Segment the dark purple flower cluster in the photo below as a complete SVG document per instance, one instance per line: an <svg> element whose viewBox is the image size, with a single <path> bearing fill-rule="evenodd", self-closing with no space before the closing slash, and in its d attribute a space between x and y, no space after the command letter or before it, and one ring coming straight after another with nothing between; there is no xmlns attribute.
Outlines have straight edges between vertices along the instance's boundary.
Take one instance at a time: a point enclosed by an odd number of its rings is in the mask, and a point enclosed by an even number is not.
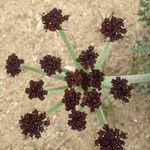
<svg viewBox="0 0 150 150"><path fill-rule="evenodd" d="M70 118L68 121L68 125L71 126L71 129L81 131L85 129L86 127L86 118L87 114L84 112L82 112L74 110L70 113L72 114L69 114L69 118Z"/></svg>
<svg viewBox="0 0 150 150"><path fill-rule="evenodd" d="M88 88L89 87L91 86L100 90L101 88L101 84L104 79L104 73L103 73L98 70L92 70L92 71L88 73L81 69L82 70L76 70L73 72L74 71L70 72L72 71L66 73L65 81L67 82L68 86L69 87L78 86L82 86L82 87L86 92Z"/></svg>
<svg viewBox="0 0 150 150"><path fill-rule="evenodd" d="M88 73L81 69L80 72L82 79L81 77L82 83L81 81L81 86L83 89L83 90L87 91L90 86L89 82L89 78Z"/></svg>
<svg viewBox="0 0 150 150"><path fill-rule="evenodd" d="M124 140L128 138L127 137L126 135L128 135L119 129L115 128L114 129L109 127L110 126L106 124L103 126L103 130L100 130L98 133L98 138L95 140L95 144L96 146L100 146L100 150L122 150L126 149L124 148L125 142Z"/></svg>
<svg viewBox="0 0 150 150"><path fill-rule="evenodd" d="M76 69L73 73L73 71L69 71L66 73L65 80L70 88L74 86L78 86L82 84L82 77L80 71Z"/></svg>
<svg viewBox="0 0 150 150"><path fill-rule="evenodd" d="M111 42L118 41L118 40L123 38L124 37L126 32L127 32L127 30L124 26L124 19L115 17L113 15L109 18L105 18L101 25L101 27L100 31L104 36L105 38L109 38Z"/></svg>
<svg viewBox="0 0 150 150"><path fill-rule="evenodd" d="M83 51L82 51L77 60L82 66L84 69L88 70L89 68L93 69L94 67L95 61L96 63L96 58L99 56L98 53L94 52L94 47L93 46L89 46L87 50Z"/></svg>
<svg viewBox="0 0 150 150"><path fill-rule="evenodd" d="M65 79L68 85L68 87L72 88L74 86L81 86L84 91L82 100L81 105L80 103L80 99L78 96L78 100L75 98L73 98L73 93L71 97L69 93L69 96L67 102L71 104L67 104L65 103L67 109L70 110L74 110L75 106L78 105L80 104L82 107L88 106L93 113L102 103L101 100L101 93L96 90L101 90L101 86L102 82L104 79L104 74L98 70L90 70L92 71L88 73L81 69L82 70L76 70L73 72L67 72L66 75ZM90 86L92 90L90 91L88 91L89 89ZM71 105L72 107L69 106ZM93 88L95 89L92 89ZM67 91L68 93L68 90ZM68 107L70 108L67 108Z"/></svg>
<svg viewBox="0 0 150 150"><path fill-rule="evenodd" d="M44 56L46 57L42 57L44 58L40 60L40 64L42 69L43 69L45 73L47 73L48 76L50 76L54 74L56 74L56 72L61 73L62 71L61 66L61 62L62 60L58 57L53 56L49 55Z"/></svg>
<svg viewBox="0 0 150 150"><path fill-rule="evenodd" d="M7 60L6 61L6 66L5 67L7 71L7 74L9 74L13 77L17 75L21 72L20 65L24 63L24 60L23 59L19 59L16 55L17 54L12 53L14 54L9 55Z"/></svg>
<svg viewBox="0 0 150 150"><path fill-rule="evenodd" d="M55 8L53 9L49 12L50 13L44 14L42 16L42 21L44 25L44 29L47 30L52 31L61 30L62 28L61 26L63 22L68 20L69 19L69 15L62 16L62 10Z"/></svg>
<svg viewBox="0 0 150 150"><path fill-rule="evenodd" d="M101 86L102 82L104 79L104 73L98 70L92 70L92 72L90 72L88 76L89 76L89 85L100 90L101 90Z"/></svg>
<svg viewBox="0 0 150 150"><path fill-rule="evenodd" d="M131 91L133 90L133 86L129 85L127 85L128 81L129 80L123 79L119 78L121 77L116 77L116 79L112 79L111 84L112 82L112 87L110 91L111 94L113 94L114 99L118 100L117 99L121 100L125 102L129 102L129 98L131 97Z"/></svg>
<svg viewBox="0 0 150 150"><path fill-rule="evenodd" d="M46 127L50 125L50 120L46 117L46 113L45 112L43 113L39 112L36 108L32 113L26 113L23 117L22 115L20 120L19 121L20 127L22 130L22 134L26 137L24 138L32 137L33 139L34 135L36 139L37 137L37 139L41 137L41 133L44 131L44 127Z"/></svg>
<svg viewBox="0 0 150 150"><path fill-rule="evenodd" d="M43 86L44 82L42 80L36 81L31 80L29 83L30 87L25 89L25 93L29 95L28 97L29 99L38 98L41 100L42 100L46 99L44 97L45 94L46 96L48 92L47 91L43 89Z"/></svg>
<svg viewBox="0 0 150 150"><path fill-rule="evenodd" d="M97 92L96 89L93 89L90 91L85 92L83 97L81 105L82 107L87 106L89 107L91 112L93 112L98 108L99 108L102 103L101 100L101 93Z"/></svg>
<svg viewBox="0 0 150 150"><path fill-rule="evenodd" d="M64 97L63 95L62 103L64 103L66 107L67 112L68 111L71 110L75 110L77 104L78 106L79 104L79 102L81 98L81 93L77 92L73 89L66 89L65 92Z"/></svg>

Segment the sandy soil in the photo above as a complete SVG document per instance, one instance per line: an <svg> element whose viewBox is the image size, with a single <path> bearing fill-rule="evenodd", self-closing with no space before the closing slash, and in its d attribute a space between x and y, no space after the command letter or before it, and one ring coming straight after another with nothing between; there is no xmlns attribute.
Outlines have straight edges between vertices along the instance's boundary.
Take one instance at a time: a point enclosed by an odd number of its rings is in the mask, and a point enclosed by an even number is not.
<svg viewBox="0 0 150 150"><path fill-rule="evenodd" d="M0 3L0 150L81 150L94 150L94 145L93 143L96 132L100 129L98 121L95 115L89 115L87 129L80 133L71 130L67 125L67 112L64 111L64 107L62 107L55 113L51 117L51 126L42 134L42 138L38 140L24 140L18 125L18 120L23 113L31 112L34 107L39 108L42 112L49 108L57 99L61 99L63 92L50 92L43 102L37 100L29 101L24 91L31 79L37 80L42 78L46 83L46 85L58 85L64 83L30 72L22 72L18 77L12 78L7 75L4 68L7 56L13 52L25 60L26 64L32 64L38 67L38 61L43 55L50 54L60 56L64 61L64 66L68 65L72 66L71 60L69 58L63 43L61 39L57 33L46 32L42 30L41 18L40 14L55 7L63 9L64 14L71 14L69 21L63 25L65 30L69 35L75 48L77 53L86 48L91 44L93 44L99 53L103 47L104 40L101 35L97 31L103 18L110 15L113 11L118 16L125 17L125 24L128 29L127 37L123 40L113 44L110 56L106 63L105 73L108 75L113 74L130 74L131 60L130 46L142 29L140 24L138 23L136 14L138 9L138 0L77 0L24 0L1 0ZM150 150L150 124L150 96L143 94L134 92L130 103L126 105L115 102L117 107L115 117L111 116L107 117L110 124L114 125L129 133L126 148L128 150Z"/></svg>

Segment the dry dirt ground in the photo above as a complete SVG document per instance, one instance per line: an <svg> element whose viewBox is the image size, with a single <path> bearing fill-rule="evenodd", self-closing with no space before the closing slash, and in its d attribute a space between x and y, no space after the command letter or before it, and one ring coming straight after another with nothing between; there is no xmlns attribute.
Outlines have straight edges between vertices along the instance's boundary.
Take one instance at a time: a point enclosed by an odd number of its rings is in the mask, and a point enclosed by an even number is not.
<svg viewBox="0 0 150 150"><path fill-rule="evenodd" d="M6 75L5 65L5 61L10 53L17 53L18 56L24 59L27 64L38 66L38 60L47 54L50 54L59 56L63 59L64 65L72 66L71 60L69 58L63 43L58 33L46 32L42 30L41 15L42 13L50 10L55 7L63 9L64 14L70 14L69 21L64 24L63 27L69 35L69 36L76 51L79 54L81 50L86 49L90 44L94 45L96 50L100 52L104 45L104 40L98 31L100 25L104 17L109 15L113 12L118 16L125 18L125 24L128 29L128 33L125 39L122 41L117 42L112 45L110 56L107 60L105 65L106 67L105 72L107 75L114 74L121 75L130 73L131 61L131 55L130 48L137 35L141 32L142 28L137 20L138 0L53 0L1 0L0 3L0 150L95 150L93 142L97 132L100 128L97 116L91 113L88 117L88 122L87 129L82 132L71 131L67 124L67 114L62 107L51 116L51 126L42 134L42 138L38 140L32 139L24 140L19 127L18 122L19 117L27 112L31 112L35 107L43 111L47 110L56 100L61 99L63 92L50 92L44 101L33 100L33 101L28 100L27 95L23 92L31 79L37 80L42 78L46 83L46 85L59 85L63 83L50 78L33 73L29 71L21 73L18 77L12 78ZM116 126L129 133L126 148L128 150L150 150L150 104L150 96L140 93L134 92L129 104L121 104L115 102L117 107L115 117L111 116L108 117L108 121L112 126Z"/></svg>

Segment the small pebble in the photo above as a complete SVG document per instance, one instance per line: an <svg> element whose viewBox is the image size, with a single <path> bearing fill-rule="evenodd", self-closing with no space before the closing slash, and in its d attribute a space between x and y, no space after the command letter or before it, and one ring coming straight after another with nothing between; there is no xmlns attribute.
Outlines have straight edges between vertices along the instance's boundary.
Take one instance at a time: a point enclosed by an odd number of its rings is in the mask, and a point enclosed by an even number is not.
<svg viewBox="0 0 150 150"><path fill-rule="evenodd" d="M136 124L138 122L136 118L133 119L133 120Z"/></svg>
<svg viewBox="0 0 150 150"><path fill-rule="evenodd" d="M43 25L41 20L39 21L38 22L36 26L36 30L38 31L41 31L43 29Z"/></svg>

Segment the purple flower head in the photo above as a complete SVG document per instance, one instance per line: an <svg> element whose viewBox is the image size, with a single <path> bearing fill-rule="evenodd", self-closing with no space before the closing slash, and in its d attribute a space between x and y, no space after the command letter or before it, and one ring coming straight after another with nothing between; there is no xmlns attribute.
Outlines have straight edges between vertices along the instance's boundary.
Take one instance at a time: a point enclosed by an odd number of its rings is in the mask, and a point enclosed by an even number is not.
<svg viewBox="0 0 150 150"><path fill-rule="evenodd" d="M98 136L96 140L95 139L95 144L96 146L100 146L100 149L103 150L124 150L125 141L123 140L127 139L127 136L125 135L128 135L119 129L115 128L110 128L109 125L105 124L103 127L103 130L101 130L98 132Z"/></svg>
<svg viewBox="0 0 150 150"><path fill-rule="evenodd" d="M49 55L44 56L46 57L42 57L44 58L40 60L40 64L42 69L43 69L45 73L47 73L48 76L50 76L54 74L56 74L56 72L61 73L62 71L61 66L61 62L62 60L58 57L53 56Z"/></svg>
<svg viewBox="0 0 150 150"><path fill-rule="evenodd" d="M86 129L86 118L87 114L84 112L77 111L73 110L71 113L70 115L69 113L69 117L70 119L68 121L68 125L71 126L71 129L81 131Z"/></svg>
<svg viewBox="0 0 150 150"><path fill-rule="evenodd" d="M82 77L79 70L76 69L74 72L72 71L67 72L65 78L66 83L67 81L68 87L72 88L70 87L74 86L78 86L82 84Z"/></svg>
<svg viewBox="0 0 150 150"><path fill-rule="evenodd" d="M9 55L7 60L6 61L6 66L5 67L7 71L7 74L9 74L13 77L17 75L21 72L20 65L24 63L24 60L23 59L19 59L16 55L17 54L12 53L14 54Z"/></svg>
<svg viewBox="0 0 150 150"><path fill-rule="evenodd" d="M62 28L61 26L63 22L68 20L69 19L69 15L67 15L63 16L62 14L62 10L55 8L53 9L49 12L50 13L44 14L42 16L42 22L44 26L44 29L47 30L52 31L61 30Z"/></svg>
<svg viewBox="0 0 150 150"><path fill-rule="evenodd" d="M43 89L43 86L44 82L42 80L36 81L31 80L29 83L30 87L25 89L25 93L29 95L28 96L29 99L38 98L41 100L42 100L46 99L44 97L45 94L46 96L48 92L47 91Z"/></svg>
<svg viewBox="0 0 150 150"><path fill-rule="evenodd" d="M128 81L129 80L123 79L119 78L121 77L116 77L116 79L112 79L111 84L112 82L112 88L110 89L110 93L113 95L114 99L118 100L117 99L121 100L125 102L129 102L129 98L131 97L131 91L133 90L133 86L129 85L127 85Z"/></svg>
<svg viewBox="0 0 150 150"><path fill-rule="evenodd" d="M33 137L37 138L37 139L41 137L41 133L44 131L44 127L46 127L50 125L50 120L46 117L46 113L45 112L43 113L39 112L36 108L32 113L27 113L23 115L25 116L21 116L21 119L19 120L20 128L22 129L22 133L25 137L26 138L30 137L34 138Z"/></svg>
<svg viewBox="0 0 150 150"><path fill-rule="evenodd" d="M88 70L89 68L93 69L94 67L95 62L96 64L96 58L98 57L98 53L94 52L94 47L93 46L89 46L87 50L81 52L81 54L80 54L78 59L77 60L83 67L84 69Z"/></svg>
<svg viewBox="0 0 150 150"><path fill-rule="evenodd" d="M79 105L79 102L81 98L81 93L77 92L73 89L66 89L65 92L64 96L62 100L62 103L64 103L66 107L67 112L68 111L71 110L75 110L76 105Z"/></svg>
<svg viewBox="0 0 150 150"><path fill-rule="evenodd" d="M94 110L100 107L99 106L102 104L101 99L101 93L97 92L96 89L93 89L90 91L85 92L83 97L81 105L82 107L86 106L89 107L91 112L92 112L96 111Z"/></svg>
<svg viewBox="0 0 150 150"><path fill-rule="evenodd" d="M104 79L104 73L99 71L100 70L91 70L93 71L89 73L89 82L90 86L91 86L100 90L101 90L101 86L102 82Z"/></svg>
<svg viewBox="0 0 150 150"><path fill-rule="evenodd" d="M105 18L101 25L101 27L100 31L103 35L105 38L109 38L111 42L118 41L119 39L123 39L127 31L127 30L124 26L124 19L120 18L118 18L112 15L110 18Z"/></svg>

